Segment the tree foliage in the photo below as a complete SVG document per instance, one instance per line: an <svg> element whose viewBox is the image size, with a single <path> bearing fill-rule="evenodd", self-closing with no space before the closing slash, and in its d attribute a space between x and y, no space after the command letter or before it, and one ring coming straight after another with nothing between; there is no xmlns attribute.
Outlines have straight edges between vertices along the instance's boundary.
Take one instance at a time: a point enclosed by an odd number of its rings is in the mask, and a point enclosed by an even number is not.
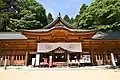
<svg viewBox="0 0 120 80"><path fill-rule="evenodd" d="M7 22L6 24L6 20L4 20L0 21L0 25L2 25L2 28L1 26L0 31L19 31L25 29L36 29L41 28L48 24L47 21L46 12L43 6L36 1L36 0L4 0L3 3L4 1L5 5L1 7L0 19L3 19L2 15L5 15L4 18L6 15L7 19L6 17L7 21ZM18 1L18 4L21 4L16 6L14 5L17 4L17 1ZM12 4L8 4L8 2L7 1L11 1L9 3L10 3ZM8 6L10 7L5 7ZM13 2L13 4L11 3Z"/></svg>
<svg viewBox="0 0 120 80"><path fill-rule="evenodd" d="M85 11L88 6L89 5L83 4L80 9L79 14L80 12L80 15Z"/></svg>
<svg viewBox="0 0 120 80"><path fill-rule="evenodd" d="M6 2L5 2L2 0L0 2L0 31L3 31L5 26L7 26L8 21L9 19L8 20L9 16L9 12L5 12L4 13L3 8L5 8Z"/></svg>
<svg viewBox="0 0 120 80"><path fill-rule="evenodd" d="M86 9L88 6L89 5L83 4L80 8L79 14L76 15L74 21L72 23L73 26L79 26L80 27L78 23L79 19L79 18Z"/></svg>
<svg viewBox="0 0 120 80"><path fill-rule="evenodd" d="M20 10L20 7L22 3L22 0L1 0L0 2L0 6L1 4L5 6L0 7L0 11L5 12L13 12L14 11L15 12Z"/></svg>
<svg viewBox="0 0 120 80"><path fill-rule="evenodd" d="M71 20L68 15L65 15L63 19L69 23L71 24Z"/></svg>
<svg viewBox="0 0 120 80"><path fill-rule="evenodd" d="M48 24L52 22L54 20L52 14L50 13L48 13L47 20L48 20Z"/></svg>
<svg viewBox="0 0 120 80"><path fill-rule="evenodd" d="M87 8L81 15L79 18L79 21L77 21L78 25L78 27L82 26L82 28L88 28L86 29L91 28L102 30L120 30L120 0L96 0L88 7Z"/></svg>

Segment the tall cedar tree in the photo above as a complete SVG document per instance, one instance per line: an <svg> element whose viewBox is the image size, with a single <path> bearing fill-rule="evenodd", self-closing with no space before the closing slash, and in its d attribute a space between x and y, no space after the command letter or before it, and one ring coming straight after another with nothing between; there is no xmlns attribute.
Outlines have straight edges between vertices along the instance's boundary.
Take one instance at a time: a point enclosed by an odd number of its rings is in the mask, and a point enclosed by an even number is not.
<svg viewBox="0 0 120 80"><path fill-rule="evenodd" d="M48 13L47 20L48 20L48 24L52 22L54 20L51 13Z"/></svg>
<svg viewBox="0 0 120 80"><path fill-rule="evenodd" d="M65 15L63 19L67 21L67 22L71 24L71 21L68 15Z"/></svg>

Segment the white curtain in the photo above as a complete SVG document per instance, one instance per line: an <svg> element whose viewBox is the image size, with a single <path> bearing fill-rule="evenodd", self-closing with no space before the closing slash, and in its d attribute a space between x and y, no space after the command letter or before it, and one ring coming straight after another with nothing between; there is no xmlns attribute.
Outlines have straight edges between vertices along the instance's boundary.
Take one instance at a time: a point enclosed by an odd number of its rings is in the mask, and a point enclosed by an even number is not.
<svg viewBox="0 0 120 80"><path fill-rule="evenodd" d="M115 66L116 66L115 59L114 60L114 55L115 54L111 53L111 57L112 65Z"/></svg>
<svg viewBox="0 0 120 80"><path fill-rule="evenodd" d="M82 48L81 43L38 43L37 50L37 52L43 52L41 53L49 52L58 48L59 48L59 47L68 51L75 52L82 52Z"/></svg>
<svg viewBox="0 0 120 80"><path fill-rule="evenodd" d="M40 60L40 54L36 54L36 65L39 66Z"/></svg>

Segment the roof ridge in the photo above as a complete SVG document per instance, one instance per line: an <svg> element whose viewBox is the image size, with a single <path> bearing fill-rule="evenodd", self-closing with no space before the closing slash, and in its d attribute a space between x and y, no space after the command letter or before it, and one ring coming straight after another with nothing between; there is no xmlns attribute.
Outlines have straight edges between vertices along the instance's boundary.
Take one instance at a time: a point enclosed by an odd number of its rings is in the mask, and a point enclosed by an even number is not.
<svg viewBox="0 0 120 80"><path fill-rule="evenodd" d="M66 21L59 15L58 17L57 15L57 18L49 24L44 27L43 29L46 29L54 27L54 25L59 21L63 23L61 24L64 24L67 28L72 29L78 29L74 27Z"/></svg>

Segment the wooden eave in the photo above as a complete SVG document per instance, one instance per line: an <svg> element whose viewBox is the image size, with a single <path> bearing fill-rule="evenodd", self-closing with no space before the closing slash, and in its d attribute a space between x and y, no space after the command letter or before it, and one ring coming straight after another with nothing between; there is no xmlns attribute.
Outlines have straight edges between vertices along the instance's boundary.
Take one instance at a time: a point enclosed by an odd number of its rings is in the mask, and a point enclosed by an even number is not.
<svg viewBox="0 0 120 80"><path fill-rule="evenodd" d="M62 28L62 29L53 29L47 32L29 32L29 31L25 31L21 33L26 36L26 37L31 38L27 36L41 37L40 36L51 36L51 37L57 36L58 35L58 37L60 37L60 35L65 35L69 37L69 36L79 36L79 37L86 37L86 38L90 38L96 34L96 31L86 31L86 32L78 32L76 33L76 32L73 32L67 29ZM57 33L59 33L57 34ZM59 35L58 34L59 34ZM90 36L90 37L89 37Z"/></svg>

